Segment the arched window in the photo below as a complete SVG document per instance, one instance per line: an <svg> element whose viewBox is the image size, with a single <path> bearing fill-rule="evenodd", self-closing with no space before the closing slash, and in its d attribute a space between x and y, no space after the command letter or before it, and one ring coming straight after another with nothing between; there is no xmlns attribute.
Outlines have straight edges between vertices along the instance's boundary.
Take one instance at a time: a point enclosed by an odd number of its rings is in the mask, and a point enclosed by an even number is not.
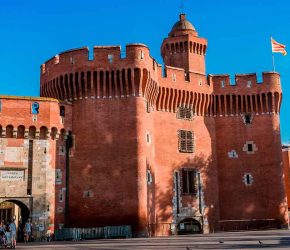
<svg viewBox="0 0 290 250"><path fill-rule="evenodd" d="M51 139L54 140L56 139L57 133L57 128L53 127L51 130Z"/></svg>
<svg viewBox="0 0 290 250"><path fill-rule="evenodd" d="M36 135L36 127L32 126L30 127L29 128L29 139L35 139Z"/></svg>
<svg viewBox="0 0 290 250"><path fill-rule="evenodd" d="M47 127L43 126L40 128L39 140L40 139L44 140L47 139L48 130Z"/></svg>
<svg viewBox="0 0 290 250"><path fill-rule="evenodd" d="M13 138L13 126L12 125L8 125L6 128L6 138Z"/></svg>
<svg viewBox="0 0 290 250"><path fill-rule="evenodd" d="M25 131L25 127L23 125L19 125L21 126L18 126L17 131L17 138L19 139L23 139L24 137Z"/></svg>
<svg viewBox="0 0 290 250"><path fill-rule="evenodd" d="M272 110L273 105L272 104L272 94L270 91L267 95L267 102L268 100L267 106L268 110L266 111L271 112L275 110Z"/></svg>

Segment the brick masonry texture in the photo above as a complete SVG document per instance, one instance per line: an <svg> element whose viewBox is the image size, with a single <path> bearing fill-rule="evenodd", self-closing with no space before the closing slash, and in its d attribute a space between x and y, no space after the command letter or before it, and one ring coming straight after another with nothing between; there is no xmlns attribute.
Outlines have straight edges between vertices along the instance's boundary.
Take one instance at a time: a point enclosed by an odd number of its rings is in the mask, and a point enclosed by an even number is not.
<svg viewBox="0 0 290 250"><path fill-rule="evenodd" d="M89 58L89 52L87 47L62 52L41 65L41 99L31 99L2 98L1 129L3 145L8 142L20 146L22 142L10 130L22 125L27 129L34 124L40 135L46 134L41 147L49 147L45 180L33 179L33 185L39 185L39 191L46 201L38 204L50 204L50 223L52 230L63 226L76 227L92 227L116 225L132 225L135 235L168 235L182 231L187 220L199 226L204 233L220 230L255 229L271 226L283 227L288 225L287 199L284 185L279 116L282 97L279 74L275 72L263 72L262 82L258 82L256 74L235 75L235 83L230 82L230 75L205 75L206 39L200 37L183 14L180 18L162 44L161 52L165 65L164 69L152 58L146 45L140 44L130 44L126 46L126 56L121 58L121 48L117 46L95 46L93 52L93 58ZM194 153L183 153L178 150L178 130L192 131L194 135ZM193 184L196 188L196 194L184 194L182 185L185 181L182 176L182 169L193 169L195 174ZM178 119L178 107L188 108L194 114L191 120ZM33 101L40 103L41 107L37 122L33 122L30 108ZM65 116L60 116L60 105L65 107ZM38 162L35 158L33 173L37 173ZM46 186L47 193L41 191L40 185ZM31 138L38 145L41 139ZM1 197L7 195L7 191L2 190ZM251 181L246 179L247 174L251 176ZM237 155L231 157L233 150Z"/></svg>

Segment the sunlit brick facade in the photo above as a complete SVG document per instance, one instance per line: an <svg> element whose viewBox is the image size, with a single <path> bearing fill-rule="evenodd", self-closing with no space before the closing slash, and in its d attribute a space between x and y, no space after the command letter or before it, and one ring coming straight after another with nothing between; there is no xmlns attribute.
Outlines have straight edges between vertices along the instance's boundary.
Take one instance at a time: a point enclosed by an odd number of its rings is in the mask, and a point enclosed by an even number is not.
<svg viewBox="0 0 290 250"><path fill-rule="evenodd" d="M54 194L53 222L54 228L65 227L93 227L115 225L132 225L135 235L166 235L189 232L214 232L218 230L231 230L286 226L288 222L287 200L284 188L279 116L282 95L279 74L274 72L262 73L262 81L258 82L256 74L239 74L232 82L229 75L205 75L205 59L207 40L199 37L196 30L183 14L162 43L161 52L165 65L163 69L150 54L149 48L142 44L130 44L126 46L126 56L121 56L121 46L94 46L92 58L87 47L62 52L41 65L41 96L58 100L53 102L56 107L48 113L54 120L42 121L50 133L55 126L57 138L46 137L51 148L50 167L55 170L52 190ZM13 121L13 129L23 124L27 130L31 123L25 125L11 115L11 122L1 115L2 140L7 140L3 129ZM24 121L32 118L25 115ZM15 143L19 140L13 134Z"/></svg>

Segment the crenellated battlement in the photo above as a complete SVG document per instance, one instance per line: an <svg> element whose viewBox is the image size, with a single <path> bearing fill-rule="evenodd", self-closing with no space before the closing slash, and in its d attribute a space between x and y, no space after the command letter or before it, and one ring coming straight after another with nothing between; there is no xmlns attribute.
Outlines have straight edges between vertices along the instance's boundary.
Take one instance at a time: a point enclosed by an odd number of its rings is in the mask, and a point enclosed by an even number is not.
<svg viewBox="0 0 290 250"><path fill-rule="evenodd" d="M162 65L158 65L158 81L160 86L163 87L173 88L180 89L184 89L192 91L208 93L212 93L212 87L209 83L207 79L206 75L190 71L186 71L185 69L165 65L163 69Z"/></svg>
<svg viewBox="0 0 290 250"><path fill-rule="evenodd" d="M275 92L281 92L280 77L279 73L275 72L263 72L261 80L258 78L256 73L242 74L237 74L234 76L234 80L232 80L231 76L227 74L215 75L208 75L208 80L210 85L213 85L214 93L219 94L230 92L248 93L252 93L256 91Z"/></svg>
<svg viewBox="0 0 290 250"><path fill-rule="evenodd" d="M62 69L76 67L81 67L90 64L94 66L105 67L109 68L117 65L120 63L133 63L137 60L146 62L150 60L151 56L150 57L149 49L146 45L138 43L126 45L125 55L122 54L121 46L94 46L91 54L89 47L78 48L62 52L56 55L41 65L41 74L44 75L51 71L55 70L57 67L61 67Z"/></svg>

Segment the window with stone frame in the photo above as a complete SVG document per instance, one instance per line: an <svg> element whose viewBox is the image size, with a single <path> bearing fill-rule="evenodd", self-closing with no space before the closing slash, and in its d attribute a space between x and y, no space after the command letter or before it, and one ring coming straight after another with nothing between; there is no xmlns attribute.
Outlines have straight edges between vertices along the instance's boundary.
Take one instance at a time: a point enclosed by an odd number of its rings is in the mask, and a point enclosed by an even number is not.
<svg viewBox="0 0 290 250"><path fill-rule="evenodd" d="M196 176L196 171L193 169L182 169L181 172L182 190L182 194L192 195L196 195L197 193Z"/></svg>
<svg viewBox="0 0 290 250"><path fill-rule="evenodd" d="M183 107L179 107L177 111L177 119L192 120L193 118L193 112L192 108Z"/></svg>
<svg viewBox="0 0 290 250"><path fill-rule="evenodd" d="M245 173L243 177L243 181L246 186L249 186L253 184L253 176L249 173Z"/></svg>
<svg viewBox="0 0 290 250"><path fill-rule="evenodd" d="M247 114L243 114L242 117L245 125L248 125L252 124L253 119L253 115L250 113L245 113Z"/></svg>
<svg viewBox="0 0 290 250"><path fill-rule="evenodd" d="M192 131L180 130L178 132L178 142L179 152L188 153L193 153L194 151L194 135Z"/></svg>

